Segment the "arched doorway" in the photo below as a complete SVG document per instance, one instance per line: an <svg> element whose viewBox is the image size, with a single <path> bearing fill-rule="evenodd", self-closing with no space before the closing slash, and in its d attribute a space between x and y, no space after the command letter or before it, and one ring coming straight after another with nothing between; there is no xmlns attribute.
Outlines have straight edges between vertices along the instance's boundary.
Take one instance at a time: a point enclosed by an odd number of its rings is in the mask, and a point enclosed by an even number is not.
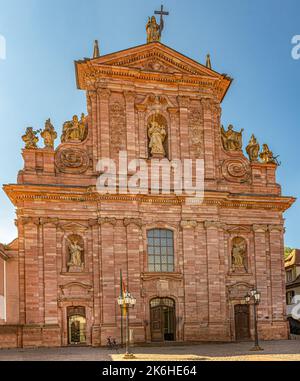
<svg viewBox="0 0 300 381"><path fill-rule="evenodd" d="M71 345L86 344L86 320L85 307L68 307L68 344Z"/></svg>
<svg viewBox="0 0 300 381"><path fill-rule="evenodd" d="M167 298L155 298L150 301L150 306L151 328L151 337L152 341L176 341L176 334L175 303L173 299Z"/></svg>

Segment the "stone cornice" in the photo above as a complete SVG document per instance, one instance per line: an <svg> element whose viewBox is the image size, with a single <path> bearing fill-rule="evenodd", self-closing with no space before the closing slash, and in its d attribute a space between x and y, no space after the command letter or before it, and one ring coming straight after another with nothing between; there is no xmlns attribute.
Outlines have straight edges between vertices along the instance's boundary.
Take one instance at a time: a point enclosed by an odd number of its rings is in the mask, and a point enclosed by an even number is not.
<svg viewBox="0 0 300 381"><path fill-rule="evenodd" d="M96 202L107 201L112 202L119 201L124 202L137 201L143 203L181 205L185 202L185 197L172 195L168 196L160 195L123 195L115 194L111 195L107 194L103 195L99 194L88 187L56 186L32 185L5 185L4 189L13 204L17 206L20 202L37 200L63 202ZM295 198L279 196L251 195L232 194L225 192L214 192L206 191L205 194L203 205L213 206L217 206L221 208L258 209L281 211L285 211L295 202Z"/></svg>

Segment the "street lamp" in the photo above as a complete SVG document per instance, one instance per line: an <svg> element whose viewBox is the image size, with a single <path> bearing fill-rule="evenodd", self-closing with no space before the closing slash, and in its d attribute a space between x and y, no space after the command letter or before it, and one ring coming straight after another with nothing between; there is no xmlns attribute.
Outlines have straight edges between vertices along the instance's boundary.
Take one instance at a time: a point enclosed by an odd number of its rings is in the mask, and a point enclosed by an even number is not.
<svg viewBox="0 0 300 381"><path fill-rule="evenodd" d="M118 305L122 308L123 308L126 314L126 352L123 358L126 359L133 359L135 358L133 354L131 352L130 354L129 343L129 309L134 307L136 303L136 300L127 290L124 294L119 296L118 301Z"/></svg>
<svg viewBox="0 0 300 381"><path fill-rule="evenodd" d="M260 299L261 295L256 289L251 289L245 297L245 302L248 304L252 304L253 306L254 327L255 331L255 343L254 347L249 350L253 351L257 351L264 350L259 346L258 337L257 318L257 308L256 306L260 303Z"/></svg>

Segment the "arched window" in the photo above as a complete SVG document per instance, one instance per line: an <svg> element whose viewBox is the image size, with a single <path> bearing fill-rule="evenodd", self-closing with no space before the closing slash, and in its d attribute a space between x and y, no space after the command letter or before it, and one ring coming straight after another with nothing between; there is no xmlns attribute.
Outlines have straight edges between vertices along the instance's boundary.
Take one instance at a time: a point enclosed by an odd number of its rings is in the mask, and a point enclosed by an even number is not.
<svg viewBox="0 0 300 381"><path fill-rule="evenodd" d="M147 235L148 253L148 271L153 272L174 272L174 244L173 233L171 230L163 229L153 229L148 231Z"/></svg>

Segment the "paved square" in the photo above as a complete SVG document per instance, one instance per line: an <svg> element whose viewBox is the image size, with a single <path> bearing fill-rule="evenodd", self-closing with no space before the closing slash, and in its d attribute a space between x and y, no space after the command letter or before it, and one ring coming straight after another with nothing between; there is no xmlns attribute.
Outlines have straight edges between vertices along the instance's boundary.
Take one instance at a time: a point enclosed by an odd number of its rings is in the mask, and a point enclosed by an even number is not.
<svg viewBox="0 0 300 381"><path fill-rule="evenodd" d="M217 344L211 343L182 346L142 347L134 347L133 351L138 361L219 361L300 361L300 340L287 340L285 341L265 341L260 344L265 350L261 352L251 352L249 349L253 346L252 342ZM103 348L79 347L67 347L65 348L54 348L0 350L0 361L115 361L122 360L122 355L123 351L114 351Z"/></svg>

